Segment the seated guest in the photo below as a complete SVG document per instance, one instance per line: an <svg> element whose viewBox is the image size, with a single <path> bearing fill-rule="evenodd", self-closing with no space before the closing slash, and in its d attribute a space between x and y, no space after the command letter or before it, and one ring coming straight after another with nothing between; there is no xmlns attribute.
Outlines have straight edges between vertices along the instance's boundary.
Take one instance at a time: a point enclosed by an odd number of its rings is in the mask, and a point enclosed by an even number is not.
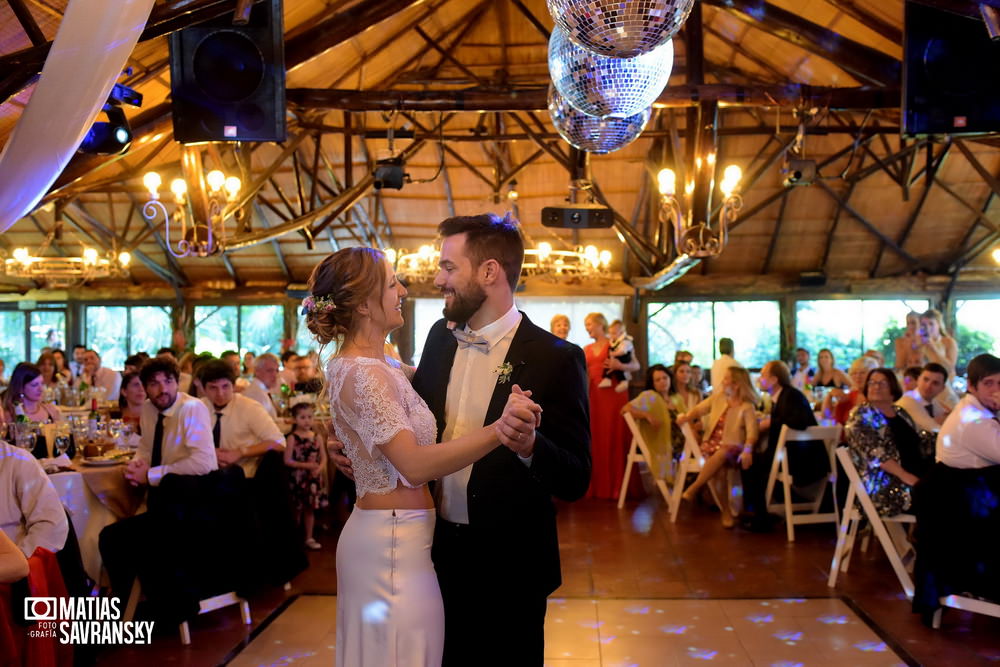
<svg viewBox="0 0 1000 667"><path fill-rule="evenodd" d="M141 415L147 397L139 371L130 371L123 374L122 387L119 402L123 421L131 425L135 433L141 434Z"/></svg>
<svg viewBox="0 0 1000 667"><path fill-rule="evenodd" d="M807 386L811 386L815 383L813 381L816 373L816 369L810 366L810 352L804 348L799 347L796 351L796 362L794 366L791 370L792 378L792 386L801 391Z"/></svg>
<svg viewBox="0 0 1000 667"><path fill-rule="evenodd" d="M814 375L813 382L813 387L827 387L839 389L844 389L850 387L852 383L849 376L835 366L835 358L832 352L828 349L823 349L819 350L818 359L818 368Z"/></svg>
<svg viewBox="0 0 1000 667"><path fill-rule="evenodd" d="M885 364L884 359L884 355L880 351L873 349L869 349L865 351L863 356L869 357L875 360L879 367L883 367Z"/></svg>
<svg viewBox="0 0 1000 667"><path fill-rule="evenodd" d="M193 389L192 385L193 377L193 363L196 358L194 352L185 352L177 362L180 370L179 377L179 390L193 395ZM169 357L174 358L172 350Z"/></svg>
<svg viewBox="0 0 1000 667"><path fill-rule="evenodd" d="M279 361L278 357L270 353L265 353L256 358L253 365L253 378L243 392L243 396L256 401L261 405L272 419L276 419L277 415L272 395L280 392L278 385L278 375Z"/></svg>
<svg viewBox="0 0 1000 667"><path fill-rule="evenodd" d="M691 380L690 387L703 395L707 392L708 388L707 382L704 376L704 372L701 366L692 364L691 367Z"/></svg>
<svg viewBox="0 0 1000 667"><path fill-rule="evenodd" d="M101 366L101 357L95 350L87 349L84 356L84 368L80 379L91 387L99 387L105 389L107 400L116 401L119 396L122 377L120 373Z"/></svg>
<svg viewBox="0 0 1000 667"><path fill-rule="evenodd" d="M251 351L246 351L243 357L242 368L242 374L241 376L249 381L254 375L254 370L256 355Z"/></svg>
<svg viewBox="0 0 1000 667"><path fill-rule="evenodd" d="M218 468L212 442L210 414L202 402L178 390L178 369L176 364L168 359L157 357L145 362L139 374L148 398L141 416L142 441L135 457L127 466L124 472L126 479L133 485L158 486L164 475L171 473L182 475L203 475Z"/></svg>
<svg viewBox="0 0 1000 667"><path fill-rule="evenodd" d="M968 393L962 398L942 425L937 438L936 449L937 460L952 468L981 468L1000 464L1000 425L997 414L1000 409L1000 359L990 354L981 354L971 360L967 368Z"/></svg>
<svg viewBox="0 0 1000 667"><path fill-rule="evenodd" d="M297 352L289 349L284 351L281 355L282 369L279 373L278 385L287 385L291 390L297 381L297 363L299 356Z"/></svg>
<svg viewBox="0 0 1000 667"><path fill-rule="evenodd" d="M232 366L218 359L206 365L202 370L201 379L206 395L202 400L210 412L212 421L212 436L218 467L222 468L235 464L243 468L246 479L254 477L261 458L268 451L284 451L285 439L275 423L258 402L235 392Z"/></svg>
<svg viewBox="0 0 1000 667"><path fill-rule="evenodd" d="M945 387L948 377L948 371L942 366L934 362L928 362L921 371L918 377L916 389L906 391L896 404L906 410L918 427L926 431L937 432L949 413L949 409L939 400Z"/></svg>
<svg viewBox="0 0 1000 667"><path fill-rule="evenodd" d="M127 357L124 363L122 372L123 376L122 391L124 390L124 375L128 373L138 373L146 358L139 354L134 354Z"/></svg>
<svg viewBox="0 0 1000 667"><path fill-rule="evenodd" d="M850 391L846 393L840 388L832 389L825 397L822 406L822 413L826 419L832 419L837 423L845 425L852 409L862 401L864 385L869 372L878 367L874 359L863 356L858 358L851 364L848 375L850 386Z"/></svg>
<svg viewBox="0 0 1000 667"><path fill-rule="evenodd" d="M881 516L891 516L909 510L911 503L911 489L932 465L933 434L918 428L907 411L895 404L903 393L894 372L887 368L877 368L869 372L862 389L863 400L851 413L845 427L852 460L862 481L875 507Z"/></svg>
<svg viewBox="0 0 1000 667"><path fill-rule="evenodd" d="M750 467L753 458L752 453L758 439L759 431L754 407L758 401L758 397L751 384L749 374L743 367L731 366L724 371L719 385L721 389L687 413L677 418L677 423L682 424L708 414L709 418L702 446L702 452L706 459L696 480L683 494L684 500L693 501L702 486L711 481L719 481L715 478L727 463L734 464L737 460L744 470ZM729 507L727 488L723 488L716 494L722 504L720 508L722 525L728 529L735 525Z"/></svg>
<svg viewBox="0 0 1000 667"><path fill-rule="evenodd" d="M790 371L783 361L770 361L761 369L759 380L761 388L771 396L772 412L759 422L760 431L768 436L764 449L758 448L750 467L742 472L744 507L746 511L745 524L748 529L762 532L770 529L771 523L766 506L765 492L772 465L775 450L783 426L787 425L790 429L803 430L817 423L809 403L804 394L793 386ZM803 486L813 483L830 471L825 447L822 442L788 442L789 456L788 460L796 485Z"/></svg>
<svg viewBox="0 0 1000 667"><path fill-rule="evenodd" d="M44 384L42 372L37 366L22 361L16 366L11 376L9 385L4 393L0 411L5 422L14 422L18 403L28 421L43 423L54 423L63 421L63 417L58 407L51 404L43 402Z"/></svg>
<svg viewBox="0 0 1000 667"><path fill-rule="evenodd" d="M903 371L902 378L902 387L904 394L917 388L917 382L923 369L921 366L910 366Z"/></svg>
<svg viewBox="0 0 1000 667"><path fill-rule="evenodd" d="M647 369L645 390L634 399L622 406L621 414L632 414L646 443L661 465L660 470L651 470L656 479L665 479L669 477L671 459L680 454L683 448L683 437L675 440L672 436L672 423L677 413L674 408L670 393L671 383L670 375L662 364L656 364Z"/></svg>
<svg viewBox="0 0 1000 667"><path fill-rule="evenodd" d="M50 350L49 352L42 352L35 364L41 372L43 380L43 387L48 387L55 388L59 386L62 380L61 376L57 373L57 364L53 354Z"/></svg>
<svg viewBox="0 0 1000 667"><path fill-rule="evenodd" d="M0 584L9 584L29 576L29 567L27 559L10 538L4 532L0 531Z"/></svg>
<svg viewBox="0 0 1000 667"><path fill-rule="evenodd" d="M220 360L229 365L233 372L235 378L234 385L238 392L242 392L248 383L241 375L241 367L239 353L233 350L226 350L220 356Z"/></svg>
<svg viewBox="0 0 1000 667"><path fill-rule="evenodd" d="M40 465L30 452L0 441L0 530L10 538L26 557L30 557L39 546L55 553L64 547L69 531L68 519L57 492Z"/></svg>
<svg viewBox="0 0 1000 667"><path fill-rule="evenodd" d="M72 371L70 370L66 356L64 351L60 349L55 349L51 351L56 364L56 374L68 385L72 385L73 381Z"/></svg>
<svg viewBox="0 0 1000 667"><path fill-rule="evenodd" d="M294 390L299 393L319 394L322 389L322 382L317 375L315 362L311 355L303 355L296 359L295 364L296 380L294 386Z"/></svg>
<svg viewBox="0 0 1000 667"><path fill-rule="evenodd" d="M691 410L704 399L703 394L695 387L693 367L686 361L675 362L672 370L667 368L671 381L669 389L671 403L673 408L679 415Z"/></svg>

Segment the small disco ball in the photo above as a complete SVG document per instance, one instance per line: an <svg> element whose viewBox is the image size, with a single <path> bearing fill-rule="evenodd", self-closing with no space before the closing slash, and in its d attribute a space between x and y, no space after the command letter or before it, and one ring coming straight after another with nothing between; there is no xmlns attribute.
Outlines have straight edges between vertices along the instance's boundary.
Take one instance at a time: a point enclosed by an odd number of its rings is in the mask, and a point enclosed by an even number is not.
<svg viewBox="0 0 1000 667"><path fill-rule="evenodd" d="M582 113L573 108L558 92L554 86L550 86L548 97L549 114L558 133L570 144L578 149L593 153L602 154L613 152L627 145L640 136L651 116L651 109L647 108L639 113L627 118L619 118L613 117L599 118Z"/></svg>
<svg viewBox="0 0 1000 667"><path fill-rule="evenodd" d="M672 40L650 52L633 58L614 58L597 55L572 43L563 30L556 26L551 35L548 55L550 75L557 90L574 108L586 114L599 117L612 116L623 118L631 117L652 105L668 82L672 68L674 54Z"/></svg>
<svg viewBox="0 0 1000 667"><path fill-rule="evenodd" d="M548 9L555 23L565 31L574 43L599 55L617 58L630 58L646 53L663 45L678 32L686 20L695 0L547 0Z"/></svg>

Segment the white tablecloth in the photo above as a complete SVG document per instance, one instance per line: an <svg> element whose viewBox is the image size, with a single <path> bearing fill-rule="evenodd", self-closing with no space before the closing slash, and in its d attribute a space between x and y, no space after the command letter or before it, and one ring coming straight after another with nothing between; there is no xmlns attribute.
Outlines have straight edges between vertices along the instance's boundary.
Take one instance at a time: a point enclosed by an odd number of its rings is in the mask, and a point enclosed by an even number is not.
<svg viewBox="0 0 1000 667"><path fill-rule="evenodd" d="M63 504L68 511L78 540L84 568L89 577L99 582L102 562L100 555L98 543L100 531L106 526L117 520L113 512L100 502L87 485L80 472L60 472L49 476Z"/></svg>

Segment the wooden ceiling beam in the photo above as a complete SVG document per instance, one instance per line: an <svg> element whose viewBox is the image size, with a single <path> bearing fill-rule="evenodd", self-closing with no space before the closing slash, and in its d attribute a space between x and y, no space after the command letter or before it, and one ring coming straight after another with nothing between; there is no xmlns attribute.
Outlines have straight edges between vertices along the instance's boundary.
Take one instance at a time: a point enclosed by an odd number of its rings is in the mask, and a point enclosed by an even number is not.
<svg viewBox="0 0 1000 667"><path fill-rule="evenodd" d="M48 41L35 20L29 9L23 0L8 0L8 4L18 20L32 44L36 46L47 43Z"/></svg>
<svg viewBox="0 0 1000 667"><path fill-rule="evenodd" d="M834 64L864 83L880 86L899 86L901 66L897 59L873 48L846 38L839 34L803 18L794 13L761 0L702 0L703 4L712 5L767 33L793 44Z"/></svg>
<svg viewBox="0 0 1000 667"><path fill-rule="evenodd" d="M546 27L521 0L509 0L524 16L529 22L544 38L547 43L550 38L550 32Z"/></svg>
<svg viewBox="0 0 1000 667"><path fill-rule="evenodd" d="M289 103L301 109L343 110L356 111L539 111L547 109L547 87L539 86L497 90L471 89L421 90L362 90L293 88L286 90ZM818 87L799 84L756 86L729 84L669 85L654 104L658 107L694 107L701 101L717 101L723 106L745 106L798 108L810 106L837 109L899 108L899 88L846 88Z"/></svg>
<svg viewBox="0 0 1000 667"><path fill-rule="evenodd" d="M788 189L781 201L775 221L770 243L768 247L764 262L760 272L761 276L767 274L770 270L776 247L781 236L781 230L785 216L788 202L791 195L792 189Z"/></svg>
<svg viewBox="0 0 1000 667"><path fill-rule="evenodd" d="M875 14L862 7L854 0L825 0L830 4L844 13L895 44L902 44L903 38L902 30L889 22L885 21Z"/></svg>
<svg viewBox="0 0 1000 667"><path fill-rule="evenodd" d="M413 6L423 4L427 0L371 0L367 2L361 2L350 8L318 22L308 29L286 41L285 49L287 70L291 71L299 67L398 13L404 11Z"/></svg>
<svg viewBox="0 0 1000 667"><path fill-rule="evenodd" d="M988 5L996 8L1000 8L1000 0L910 0L916 3L962 15L973 18L980 18L980 14L978 6L982 4Z"/></svg>

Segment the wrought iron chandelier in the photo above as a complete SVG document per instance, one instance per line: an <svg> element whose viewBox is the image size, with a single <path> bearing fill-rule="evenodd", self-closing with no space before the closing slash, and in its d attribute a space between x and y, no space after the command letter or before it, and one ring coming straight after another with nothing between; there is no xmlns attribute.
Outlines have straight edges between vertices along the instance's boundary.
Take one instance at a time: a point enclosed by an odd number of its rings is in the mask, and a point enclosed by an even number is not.
<svg viewBox="0 0 1000 667"><path fill-rule="evenodd" d="M16 248L10 257L3 260L3 269L7 276L36 280L50 288L64 288L80 285L95 279L127 275L132 256L126 251L110 250L103 258L96 249L88 247L84 249L81 256L44 256L40 255L48 244L48 238L39 253L35 256L25 247Z"/></svg>
<svg viewBox="0 0 1000 667"><path fill-rule="evenodd" d="M537 276L544 280L556 283L571 284L596 279L609 278L612 253L608 250L599 250L596 246L590 245L572 250L556 250L547 242L541 242L534 248L525 249L521 272L521 278ZM387 257L401 277L410 283L427 284L432 283L439 270L440 250L430 245L423 245L415 252L391 249L385 251Z"/></svg>
<svg viewBox="0 0 1000 667"><path fill-rule="evenodd" d="M183 178L174 178L170 184L170 190L173 195L172 211L160 197L159 190L163 183L161 175L155 171L147 172L143 178L143 183L149 194L149 198L142 207L142 215L153 225L162 219L165 230L165 245L171 254L179 258L194 255L205 257L219 252L225 241L225 221L232 216L239 221L242 215L242 209L233 205L238 201L242 183L238 176L229 176L217 169L204 173L200 152L185 146L182 157Z"/></svg>
<svg viewBox="0 0 1000 667"><path fill-rule="evenodd" d="M684 182L683 203L677 194L677 175L672 168L664 168L657 174L661 203L660 212L662 221L673 226L676 254L696 258L717 256L723 251L728 239L728 226L735 221L742 206L742 198L739 193L739 184L742 177L742 169L735 164L725 167L719 187L723 197L716 221L713 206L717 157L716 146L717 105L713 103L701 103L697 113L697 126L701 129L696 138L694 163L682 178Z"/></svg>

